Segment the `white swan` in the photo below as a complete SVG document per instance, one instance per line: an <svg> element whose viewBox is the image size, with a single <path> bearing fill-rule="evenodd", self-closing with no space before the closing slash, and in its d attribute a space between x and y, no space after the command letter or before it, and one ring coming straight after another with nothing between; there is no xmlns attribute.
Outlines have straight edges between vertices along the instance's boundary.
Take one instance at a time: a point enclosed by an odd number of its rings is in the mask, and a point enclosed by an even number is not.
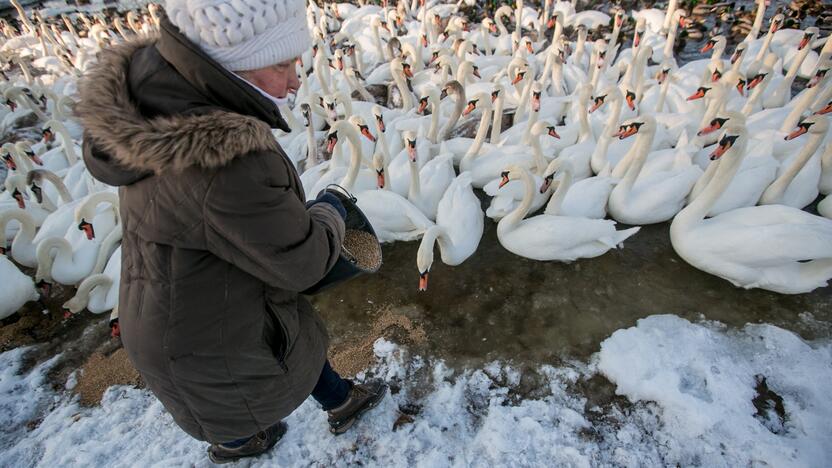
<svg viewBox="0 0 832 468"><path fill-rule="evenodd" d="M829 128L828 119L820 114L806 118L798 124L797 129L787 136L788 141L806 133L810 134L804 147L795 155L781 165L777 179L764 191L760 199L760 204L780 204L797 208L802 208L813 202L819 193L819 185L821 174L821 158L817 151Z"/></svg>
<svg viewBox="0 0 832 468"><path fill-rule="evenodd" d="M38 283L42 280L47 282L56 281L62 284L75 285L89 275L95 265L99 248L109 235L114 232L119 223L118 208L118 196L111 192L99 192L90 196L77 207L74 220L77 225L69 228L65 236L48 238L39 243L36 251L38 266L35 279ZM107 203L112 208L101 213L96 209L100 203Z"/></svg>
<svg viewBox="0 0 832 468"><path fill-rule="evenodd" d="M103 247L99 253L99 261L103 260L106 264L102 271L91 274L80 283L74 296L62 306L65 313L76 314L85 308L94 314L99 314L116 309L118 302L121 271L121 247L119 244L114 250Z"/></svg>
<svg viewBox="0 0 832 468"><path fill-rule="evenodd" d="M23 210L17 209L12 209L0 212L0 232L5 232L7 226L11 221L15 221L19 224L19 228L11 244L10 249L5 245L0 245L0 254L10 256L18 263L27 267L34 267L38 264L35 252L35 246L32 242L36 233L36 227L35 222L29 213Z"/></svg>
<svg viewBox="0 0 832 468"><path fill-rule="evenodd" d="M436 218L436 225L429 228L422 239L417 252L417 266L420 278L419 283L419 290L426 290L428 285L428 276L434 260L434 245L438 242L442 261L447 265L455 266L460 264L475 253L483 233L484 227L483 213L478 199L472 190L470 177L468 173L463 173L453 181L440 200Z"/></svg>
<svg viewBox="0 0 832 468"><path fill-rule="evenodd" d="M36 301L40 297L31 278L27 275L21 272L9 259L4 256L0 256L0 282L3 286L0 290L0 319L3 319L15 313L26 303L30 301Z"/></svg>
<svg viewBox="0 0 832 468"><path fill-rule="evenodd" d="M561 174L557 189L562 189L565 195L560 199L552 196L544 212L545 214L596 219L602 219L606 217L608 200L612 190L619 181L609 175L609 167L597 176L587 178L573 183L573 170L571 161L557 158L549 164L543 175L543 181L539 189L539 193L547 193L551 186L556 175Z"/></svg>
<svg viewBox="0 0 832 468"><path fill-rule="evenodd" d="M581 258L592 258L603 254L637 232L639 228L633 228L622 231L616 231L614 221L561 216L541 215L526 219L522 219L528 214L534 192L533 179L527 169L517 166L511 166L502 173L503 183L520 178L525 182L526 194L520 206L499 222L497 229L498 239L503 247L515 254L527 258L544 261L553 260L568 262Z"/></svg>
<svg viewBox="0 0 832 468"><path fill-rule="evenodd" d="M634 149L634 158L628 165L621 181L613 190L609 198L608 211L613 218L626 224L637 225L658 223L669 220L684 206L686 198L698 178L702 173L701 169L688 161L666 171L656 171L644 177L640 177L655 130L655 119L646 115L626 121L622 127L624 131L619 138L624 138L638 134Z"/></svg>
<svg viewBox="0 0 832 468"><path fill-rule="evenodd" d="M704 220L706 214L727 186L742 163L747 137L745 129L739 126L727 126L713 154L713 158L719 158L719 171L702 194L675 217L670 228L671 242L677 254L694 267L727 280L736 286L748 289L759 288L785 294L805 293L826 285L832 274L832 220L818 217L797 209L780 205L770 205L741 208Z"/></svg>

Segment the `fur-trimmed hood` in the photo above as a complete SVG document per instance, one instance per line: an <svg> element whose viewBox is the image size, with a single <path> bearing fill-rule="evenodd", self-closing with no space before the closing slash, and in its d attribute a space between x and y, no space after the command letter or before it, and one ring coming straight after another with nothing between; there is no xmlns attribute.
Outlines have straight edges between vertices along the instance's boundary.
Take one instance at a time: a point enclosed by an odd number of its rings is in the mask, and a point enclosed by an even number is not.
<svg viewBox="0 0 832 468"><path fill-rule="evenodd" d="M98 63L87 72L79 85L80 99L76 111L86 131L85 147L99 159L92 164L104 163L117 166L102 172L125 171L135 173L112 177L104 176L104 182L122 184L153 174L171 170L177 172L194 165L208 169L222 167L235 158L256 151L280 151L270 127L288 129L276 107L259 93L211 60L165 19L160 37L137 39L101 52ZM102 171L90 168L99 179Z"/></svg>

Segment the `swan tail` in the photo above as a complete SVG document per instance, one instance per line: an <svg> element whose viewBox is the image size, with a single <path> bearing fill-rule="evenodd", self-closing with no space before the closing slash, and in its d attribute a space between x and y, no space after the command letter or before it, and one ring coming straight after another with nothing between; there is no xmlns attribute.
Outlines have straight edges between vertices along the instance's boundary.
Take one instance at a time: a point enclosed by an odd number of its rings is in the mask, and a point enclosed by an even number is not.
<svg viewBox="0 0 832 468"><path fill-rule="evenodd" d="M623 242L630 237L637 233L640 229L640 227L634 227L629 229L618 231L612 236L600 239L599 240L606 243L611 248L615 248L620 247Z"/></svg>

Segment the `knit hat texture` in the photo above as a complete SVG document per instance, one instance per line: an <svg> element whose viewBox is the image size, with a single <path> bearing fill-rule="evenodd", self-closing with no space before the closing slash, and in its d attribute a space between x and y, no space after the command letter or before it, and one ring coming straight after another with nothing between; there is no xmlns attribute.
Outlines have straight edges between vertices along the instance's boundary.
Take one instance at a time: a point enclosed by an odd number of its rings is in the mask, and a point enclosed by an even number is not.
<svg viewBox="0 0 832 468"><path fill-rule="evenodd" d="M245 71L267 67L293 58L300 55L312 46L305 13L305 0L167 0L165 8L170 21L187 37L221 65L231 71Z"/></svg>

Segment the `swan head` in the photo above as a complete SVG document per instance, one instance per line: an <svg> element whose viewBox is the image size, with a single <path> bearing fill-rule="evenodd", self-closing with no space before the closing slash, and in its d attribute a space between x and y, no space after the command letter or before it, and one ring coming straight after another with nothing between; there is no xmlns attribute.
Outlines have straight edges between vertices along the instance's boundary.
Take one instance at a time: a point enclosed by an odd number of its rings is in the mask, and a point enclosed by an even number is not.
<svg viewBox="0 0 832 468"><path fill-rule="evenodd" d="M385 163L384 156L381 151L377 151L373 156L372 161L374 171L375 170L377 177L377 188L381 189L385 188L386 183L385 178Z"/></svg>
<svg viewBox="0 0 832 468"><path fill-rule="evenodd" d="M814 135L825 135L829 127L828 118L822 115L812 115L799 122L795 130L794 130L783 139L787 140L791 140L798 137L803 134L810 133Z"/></svg>
<svg viewBox="0 0 832 468"><path fill-rule="evenodd" d="M814 37L818 34L819 30L817 27L812 26L804 30L804 34L799 43L797 49L798 51L803 50L806 46L810 44Z"/></svg>
<svg viewBox="0 0 832 468"><path fill-rule="evenodd" d="M535 81L532 83L531 96L531 108L533 112L539 112L540 108L541 102L542 87L539 82Z"/></svg>
<svg viewBox="0 0 832 468"><path fill-rule="evenodd" d="M458 96L464 96L464 88L460 82L456 80L451 80L446 82L442 89L440 93L440 99L443 99L450 94L454 94Z"/></svg>
<svg viewBox="0 0 832 468"><path fill-rule="evenodd" d="M601 92L601 93L591 97L592 105L588 110L589 113L593 113L608 102L612 103L624 98L618 86L610 86Z"/></svg>
<svg viewBox="0 0 832 468"><path fill-rule="evenodd" d="M6 166L9 171L17 171L17 163L14 157L16 153L14 154L11 152L15 151L15 147L10 143L5 143L0 150L0 154Z"/></svg>
<svg viewBox="0 0 832 468"><path fill-rule="evenodd" d="M44 178L46 178L49 173L56 179L59 177L47 169L33 169L26 173L26 183L35 196L38 203L43 203L43 195L41 186Z"/></svg>
<svg viewBox="0 0 832 468"><path fill-rule="evenodd" d="M807 88L812 88L821 82L822 82L826 75L828 74L831 62L827 61L824 67L818 67L817 71L807 84Z"/></svg>
<svg viewBox="0 0 832 468"><path fill-rule="evenodd" d="M742 42L737 45L735 50L730 59L730 62L732 65L742 58L746 50L747 46L745 42Z"/></svg>
<svg viewBox="0 0 832 468"><path fill-rule="evenodd" d="M784 24L785 17L782 13L778 13L770 20L769 33L773 34L779 30Z"/></svg>
<svg viewBox="0 0 832 468"><path fill-rule="evenodd" d="M468 101L467 106L463 111L461 115L465 116L477 109L479 109L484 112L487 110L491 110L491 102L490 95L486 93L478 93L474 98Z"/></svg>
<svg viewBox="0 0 832 468"><path fill-rule="evenodd" d="M548 164L542 175L543 176L543 180L539 189L539 191L541 194L545 193L552 188L554 179L561 167L567 160L563 158L556 158L548 163Z"/></svg>
<svg viewBox="0 0 832 468"><path fill-rule="evenodd" d="M302 115L304 119L304 127L310 127L312 123L311 114L311 106L307 103L301 103L300 106Z"/></svg>
<svg viewBox="0 0 832 468"><path fill-rule="evenodd" d="M376 127L379 132L385 132L385 125L383 117L383 112L381 106L376 104L372 107L371 111L376 121Z"/></svg>
<svg viewBox="0 0 832 468"><path fill-rule="evenodd" d="M487 31L495 35L498 31L497 27L495 23L491 18L487 17L486 16L481 23L481 27Z"/></svg>
<svg viewBox="0 0 832 468"><path fill-rule="evenodd" d="M734 123L725 127L719 139L716 147L709 156L712 161L721 159L728 151L743 153L744 151L747 133L744 125ZM735 164L738 158L732 158L732 164Z"/></svg>
<svg viewBox="0 0 832 468"><path fill-rule="evenodd" d="M419 271L419 291L427 291L428 287L428 277L430 274L430 270L433 265L433 247L432 236L425 236L419 244L419 249L416 253L416 267Z"/></svg>
<svg viewBox="0 0 832 468"><path fill-rule="evenodd" d="M616 137L622 140L634 135L641 133L642 134L646 134L655 132L656 126L656 122L654 118L648 115L644 115L636 117L627 120L619 127L619 131L611 136Z"/></svg>
<svg viewBox="0 0 832 468"><path fill-rule="evenodd" d="M411 163L415 163L417 159L416 141L417 137L416 132L409 130L403 132L403 138L404 142L408 155L409 160Z"/></svg>
<svg viewBox="0 0 832 468"><path fill-rule="evenodd" d="M520 166L516 165L511 165L504 168L500 175L500 182L498 188L502 188L503 187L513 180L520 180L526 177L532 178L528 170Z"/></svg>
<svg viewBox="0 0 832 468"><path fill-rule="evenodd" d="M716 76L718 72L715 71L713 77L713 81L719 80L724 86L732 86L741 96L745 95L744 91L747 81L743 75L739 72L734 70L728 70L725 74L720 77Z"/></svg>
<svg viewBox="0 0 832 468"><path fill-rule="evenodd" d="M369 127L365 120L361 117L357 115L353 115L347 120L357 128L358 133L359 133L371 142L376 143L376 137L370 132Z"/></svg>
<svg viewBox="0 0 832 468"><path fill-rule="evenodd" d="M720 34L709 39L703 46L700 50L700 53L705 53L713 49L718 45L723 49L727 43L726 38Z"/></svg>
<svg viewBox="0 0 832 468"><path fill-rule="evenodd" d="M110 204L116 218L118 218L119 202L118 195L112 192L105 191L101 192L97 192L91 195L80 205L76 209L74 215L74 219L79 230L84 232L88 240L95 240L95 229L93 223L94 219L98 213L97 208L99 204L104 203Z"/></svg>
<svg viewBox="0 0 832 468"><path fill-rule="evenodd" d="M708 94L715 87L711 86L700 86L695 92L686 98L687 101L691 101L700 99L705 98Z"/></svg>
<svg viewBox="0 0 832 468"><path fill-rule="evenodd" d="M703 136L724 128L730 124L741 125L745 125L746 119L742 113L734 111L728 111L726 112L722 112L709 122L709 124L701 129L697 133L698 136Z"/></svg>
<svg viewBox="0 0 832 468"><path fill-rule="evenodd" d="M23 157L27 157L40 167L44 165L38 154L32 149L30 142L24 140L16 143L15 146L18 156Z"/></svg>
<svg viewBox="0 0 832 468"><path fill-rule="evenodd" d="M825 115L831 113L832 113L832 100L830 100L830 101L826 103L826 105L815 112L815 115Z"/></svg>

